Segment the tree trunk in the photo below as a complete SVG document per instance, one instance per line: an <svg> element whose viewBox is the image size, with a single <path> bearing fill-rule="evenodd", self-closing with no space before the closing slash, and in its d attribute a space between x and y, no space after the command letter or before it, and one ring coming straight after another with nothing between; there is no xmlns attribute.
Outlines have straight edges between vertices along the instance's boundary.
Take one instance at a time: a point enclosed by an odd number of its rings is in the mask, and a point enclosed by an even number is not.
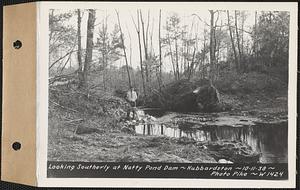
<svg viewBox="0 0 300 190"><path fill-rule="evenodd" d="M216 63L219 63L221 57L220 55L221 43L222 39L218 39L217 41L216 39L216 50L217 54L216 59ZM218 79L220 75L220 69L219 64L217 64L215 70L215 75L216 79ZM221 24L218 31L219 31L220 35L222 31L223 22L221 20Z"/></svg>
<svg viewBox="0 0 300 190"><path fill-rule="evenodd" d="M188 80L190 80L192 76L194 68L194 66L195 60L194 62L196 51L196 46L194 46L194 48L192 58L191 63L188 69Z"/></svg>
<svg viewBox="0 0 300 190"><path fill-rule="evenodd" d="M244 30L245 16L243 12L242 17L241 30L242 28L241 32L240 36L241 34L241 62L243 65L243 69L245 72L246 67L244 52Z"/></svg>
<svg viewBox="0 0 300 190"><path fill-rule="evenodd" d="M236 69L237 72L239 69L239 67L237 55L234 42L233 36L230 24L230 20L229 11L227 11L228 28L229 30L230 36L232 47L234 53L234 57Z"/></svg>
<svg viewBox="0 0 300 190"><path fill-rule="evenodd" d="M238 65L239 63L239 67L240 71L242 69L242 65L241 64L242 58L240 44L240 38L238 30L237 16L237 12L235 9L235 25L236 33L237 43L239 58Z"/></svg>
<svg viewBox="0 0 300 190"><path fill-rule="evenodd" d="M178 48L177 39L175 36L175 55L176 65L176 69L177 79L180 79L179 70L179 62L178 58L179 60L178 52Z"/></svg>
<svg viewBox="0 0 300 190"><path fill-rule="evenodd" d="M158 30L159 34L159 87L161 90L162 82L162 52L161 48L162 50L161 45L161 11L160 9L159 16L159 32Z"/></svg>
<svg viewBox="0 0 300 190"><path fill-rule="evenodd" d="M132 61L132 41L130 33L128 29L127 27L129 39L130 40L129 43L130 41L129 46L130 51L129 58L130 67L133 68ZM136 84L135 77L134 73L132 73L132 77L133 85L135 85Z"/></svg>
<svg viewBox="0 0 300 190"><path fill-rule="evenodd" d="M105 22L103 20L102 27L103 36L102 40L103 46L102 52L102 56L103 72L103 81L104 91L106 91L106 75L107 59L107 45L106 40L107 42L106 38L107 30L107 17L106 15Z"/></svg>
<svg viewBox="0 0 300 190"><path fill-rule="evenodd" d="M167 37L167 39L169 47L170 57L172 65L173 72L175 80L178 80L176 72L176 69L173 56L172 47L171 40L168 32Z"/></svg>
<svg viewBox="0 0 300 190"><path fill-rule="evenodd" d="M154 53L153 42L153 38L154 24L154 19L153 17L152 23L150 37L150 50L149 54L152 55L156 54Z"/></svg>
<svg viewBox="0 0 300 190"><path fill-rule="evenodd" d="M91 9L88 9L89 13L87 25L87 36L86 49L86 53L84 67L83 73L84 71L83 77L84 75L83 80L82 87L87 87L87 78L90 67L90 65L92 61L93 42L94 31L95 15L95 10Z"/></svg>
<svg viewBox="0 0 300 190"><path fill-rule="evenodd" d="M200 67L201 69L201 77L199 78L203 79L205 77L204 68L205 61L206 57L206 39L205 35L206 33L204 28L204 34L203 49L203 54L202 63Z"/></svg>
<svg viewBox="0 0 300 190"><path fill-rule="evenodd" d="M242 60L243 62L244 56L244 28L245 20L244 13L243 13L242 17L242 21L241 30L242 28L241 33L241 48Z"/></svg>
<svg viewBox="0 0 300 190"><path fill-rule="evenodd" d="M213 10L209 10L211 16L210 23L210 75L209 77L212 81L213 77L214 70L215 58L215 41L214 37L215 35L214 18L214 12Z"/></svg>
<svg viewBox="0 0 300 190"><path fill-rule="evenodd" d="M132 20L133 21L137 34L138 38L139 50L140 66L141 72L142 81L143 89L144 97L146 94L146 87L145 83L144 70L143 66L142 51L141 43L140 28L139 13L138 9L137 12L137 19L138 25L136 25L136 22L135 24L133 17Z"/></svg>
<svg viewBox="0 0 300 190"><path fill-rule="evenodd" d="M142 26L143 42L144 46L145 62L145 69L146 77L146 81L149 82L148 64L148 54L147 45L147 41L145 32L144 23L141 10L140 11L140 17Z"/></svg>
<svg viewBox="0 0 300 190"><path fill-rule="evenodd" d="M83 68L82 63L82 58L81 41L81 12L79 8L77 11L77 38L78 48L77 55L78 65L78 69L77 73L78 72L79 86L80 88L80 84L83 84L84 76L82 68Z"/></svg>
<svg viewBox="0 0 300 190"><path fill-rule="evenodd" d="M130 75L128 62L127 58L125 45L124 41L123 34L120 22L119 13L118 14L117 10L115 10L117 15L119 28L120 30L121 35L120 35L122 43L125 60L127 73L128 74L128 78L129 88L133 87L132 86L131 79Z"/></svg>
<svg viewBox="0 0 300 190"><path fill-rule="evenodd" d="M258 61L258 51L257 44L258 46L257 37L257 11L255 11L255 18L254 33L254 54L256 62Z"/></svg>
<svg viewBox="0 0 300 190"><path fill-rule="evenodd" d="M148 38L149 32L150 18L150 10L148 10L147 24L146 31L146 46L148 50ZM151 53L151 48L150 51ZM147 52L148 54L148 51Z"/></svg>

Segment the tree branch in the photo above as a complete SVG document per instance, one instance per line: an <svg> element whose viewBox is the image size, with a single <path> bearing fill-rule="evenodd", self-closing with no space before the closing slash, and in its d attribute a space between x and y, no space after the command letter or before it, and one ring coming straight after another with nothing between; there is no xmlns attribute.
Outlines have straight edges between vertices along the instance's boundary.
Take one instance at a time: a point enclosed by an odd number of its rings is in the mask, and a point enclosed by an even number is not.
<svg viewBox="0 0 300 190"><path fill-rule="evenodd" d="M202 20L200 16L196 14L192 14L192 16L196 16L199 20L208 26L210 26L210 24L209 24L203 20Z"/></svg>

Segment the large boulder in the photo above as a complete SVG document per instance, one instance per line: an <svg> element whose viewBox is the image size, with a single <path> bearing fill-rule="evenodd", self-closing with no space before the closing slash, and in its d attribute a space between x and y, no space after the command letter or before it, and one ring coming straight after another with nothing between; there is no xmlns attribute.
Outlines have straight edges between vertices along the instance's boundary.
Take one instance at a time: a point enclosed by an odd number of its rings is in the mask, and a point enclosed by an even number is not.
<svg viewBox="0 0 300 190"><path fill-rule="evenodd" d="M159 108L165 110L181 112L212 112L220 110L220 101L217 89L213 86L209 80L202 79L204 80L195 81L181 80L173 82L167 85L160 91L154 91L152 95L146 100L146 106L151 107Z"/></svg>

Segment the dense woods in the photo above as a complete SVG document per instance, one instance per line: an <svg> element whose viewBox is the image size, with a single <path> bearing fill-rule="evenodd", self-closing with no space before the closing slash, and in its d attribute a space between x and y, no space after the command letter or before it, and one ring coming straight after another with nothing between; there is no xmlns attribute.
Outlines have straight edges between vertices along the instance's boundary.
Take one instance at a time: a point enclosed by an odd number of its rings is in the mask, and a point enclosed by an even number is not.
<svg viewBox="0 0 300 190"><path fill-rule="evenodd" d="M75 79L79 88L88 89L95 86L100 89L106 91L125 90L132 86L136 87L142 96L148 96L157 90L161 90L163 86L173 81L208 79L214 84L224 80L254 72L280 78L283 83L287 83L289 23L289 12L262 12L208 10L206 19L202 18L196 12L184 17L176 13L164 13L164 19L162 19L163 10L155 11L155 14L150 11L137 10L128 14L131 18L122 23L119 11L101 13L96 19L96 10L77 10L66 12L51 10L49 14L49 43L49 59L50 79L54 81L66 76L70 79ZM133 24L134 28L129 29L128 24ZM252 18L252 22L248 21Z"/></svg>

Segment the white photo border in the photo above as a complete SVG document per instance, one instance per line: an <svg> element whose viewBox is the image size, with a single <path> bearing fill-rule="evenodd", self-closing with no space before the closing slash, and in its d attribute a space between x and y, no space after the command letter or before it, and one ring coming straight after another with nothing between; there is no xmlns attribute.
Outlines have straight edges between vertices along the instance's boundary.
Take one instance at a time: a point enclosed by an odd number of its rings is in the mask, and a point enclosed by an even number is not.
<svg viewBox="0 0 300 190"><path fill-rule="evenodd" d="M298 7L297 2L160 2L66 2L37 2L38 23L37 28L37 45L38 49L37 56L37 128L37 176L38 186L49 187L172 187L176 187L187 188L198 187L247 188L294 188L296 183L296 132L297 126L296 121L297 109L296 111L297 99L297 40ZM289 77L288 100L288 169L289 173L288 180L240 180L228 179L224 180L220 179L171 179L121 178L47 178L47 155L48 133L48 61L49 39L48 33L49 29L48 14L50 9L75 9L102 8L106 6L111 6L120 8L137 7L162 8L166 7L169 9L180 10L199 7L199 10L217 9L222 10L265 10L290 11L290 17L289 59Z"/></svg>

